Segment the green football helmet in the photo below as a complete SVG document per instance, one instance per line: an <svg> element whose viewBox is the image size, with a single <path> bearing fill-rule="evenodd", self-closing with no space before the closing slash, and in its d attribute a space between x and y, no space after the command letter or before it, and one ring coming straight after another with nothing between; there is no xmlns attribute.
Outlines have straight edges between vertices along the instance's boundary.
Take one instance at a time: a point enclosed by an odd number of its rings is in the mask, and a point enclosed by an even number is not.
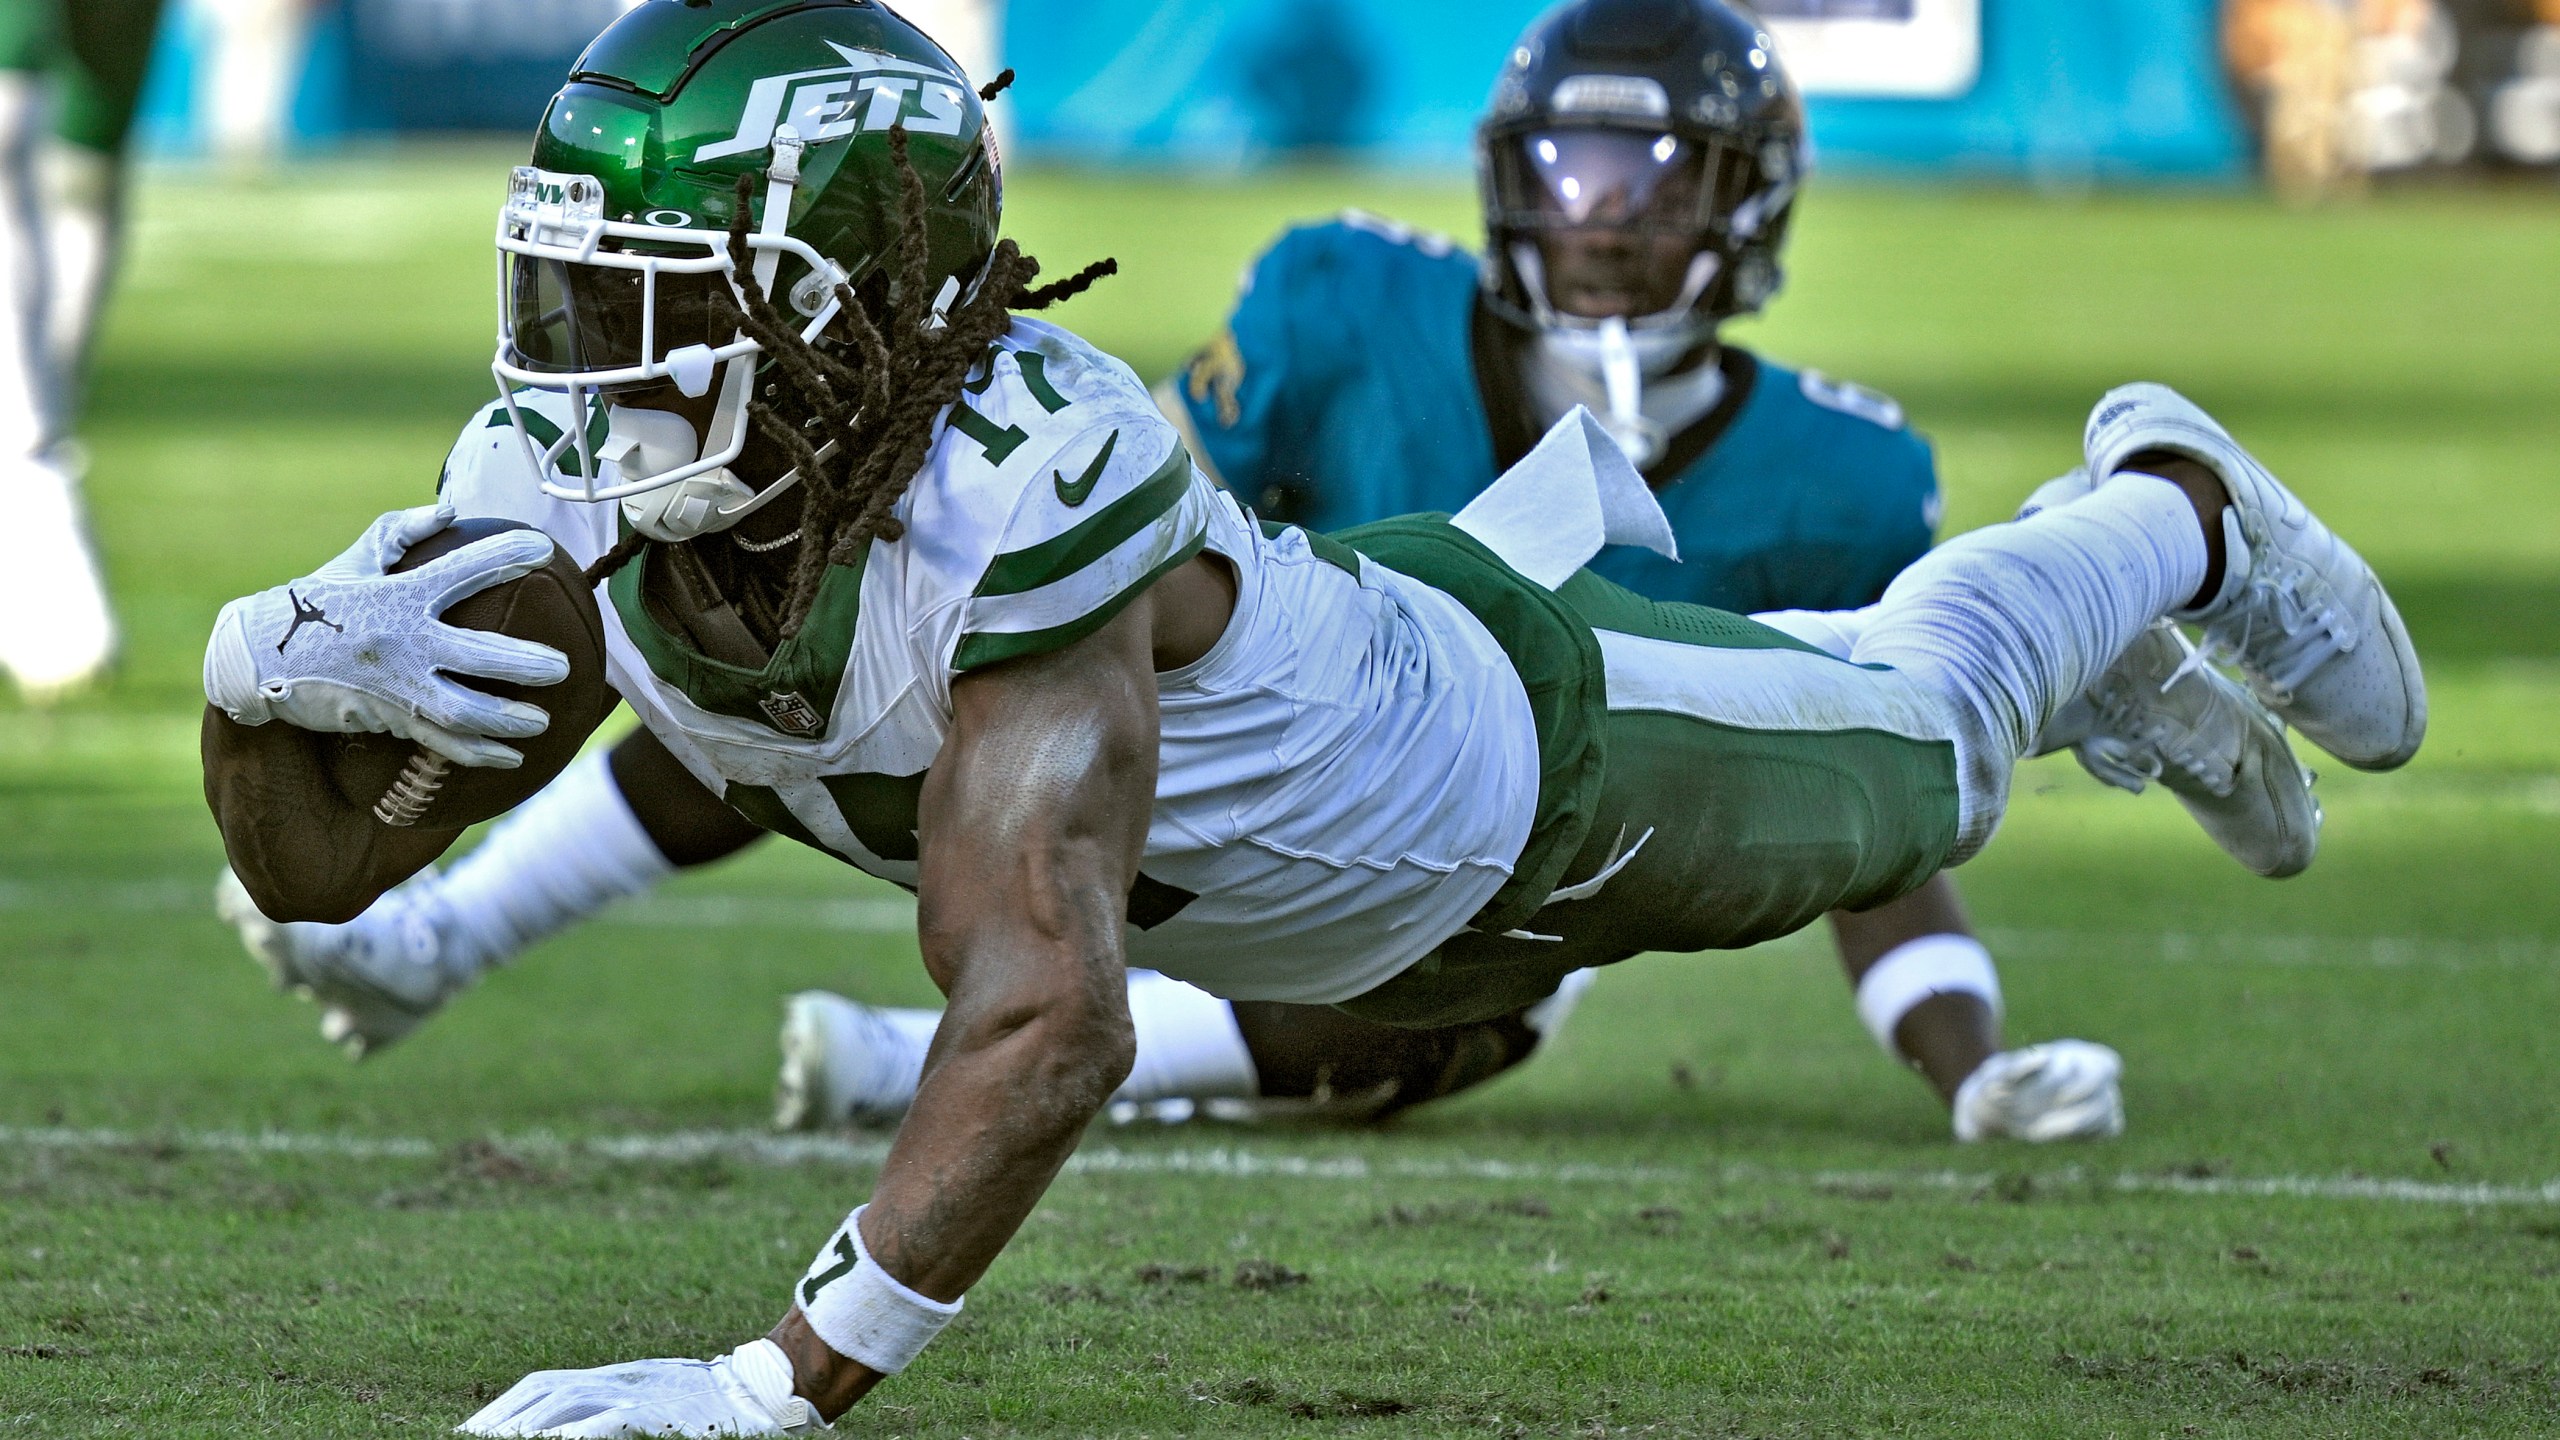
<svg viewBox="0 0 2560 1440"><path fill-rule="evenodd" d="M646 0L599 35L550 104L527 165L515 170L499 221L501 333L493 366L504 405L548 494L583 501L620 501L641 529L668 540L720 530L788 487L778 482L759 495L724 469L744 450L762 347L719 319L721 286L741 301L751 284L816 344L843 315L842 285L884 303L898 298L899 185L889 132L900 127L926 196L926 272L938 316L980 280L998 235L1001 170L979 96L956 62L922 32L873 0ZM667 416L639 410L608 445L598 409L618 394L670 384L696 399L720 387L706 435L665 442ZM514 393L524 386L568 395L576 423L556 426L519 408ZM731 253L741 175L751 178L746 254ZM614 483L602 483L598 459L619 459ZM632 498L683 485L678 501Z"/></svg>

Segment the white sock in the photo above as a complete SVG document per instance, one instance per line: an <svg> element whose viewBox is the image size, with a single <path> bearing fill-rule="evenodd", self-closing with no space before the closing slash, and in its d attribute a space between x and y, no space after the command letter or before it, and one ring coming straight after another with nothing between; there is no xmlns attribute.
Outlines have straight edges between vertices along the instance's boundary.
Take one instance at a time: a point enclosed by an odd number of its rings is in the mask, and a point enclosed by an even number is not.
<svg viewBox="0 0 2560 1440"><path fill-rule="evenodd" d="M1586 968L1569 973L1550 996L1529 1008L1522 1016L1523 1024L1540 1036L1542 1042L1552 1041L1597 977L1597 968Z"/></svg>
<svg viewBox="0 0 2560 1440"><path fill-rule="evenodd" d="M1998 825L2012 769L2063 706L2083 692L2147 626L2185 603L2202 585L2208 557L2203 533L2185 493L2157 477L2125 472L2074 503L1956 537L1906 569L1867 616L1850 658L1859 663L1883 663L1939 692L1956 727L1962 818L1951 866L1978 851Z"/></svg>
<svg viewBox="0 0 2560 1440"><path fill-rule="evenodd" d="M1228 1002L1199 989L1151 971L1131 971L1128 980L1128 1001L1136 1036L1136 1059L1130 1076L1113 1097L1117 1101L1145 1102L1169 1098L1248 1097L1259 1095L1259 1077Z"/></svg>
<svg viewBox="0 0 2560 1440"><path fill-rule="evenodd" d="M506 963L537 941L594 914L617 899L644 892L675 870L647 835L611 777L607 753L600 750L581 757L444 873L441 895L459 952L478 970Z"/></svg>
<svg viewBox="0 0 2560 1440"><path fill-rule="evenodd" d="M122 173L118 159L83 146L55 140L44 145L38 163L45 195L44 214L51 272L46 344L53 368L65 387L63 429L69 427L81 376L112 267L120 233Z"/></svg>
<svg viewBox="0 0 2560 1440"><path fill-rule="evenodd" d="M45 341L52 270L48 250L42 193L35 160L38 135L48 111L49 88L38 76L22 71L0 71L0 452L11 458L39 455L51 444L59 401L59 378L53 374Z"/></svg>
<svg viewBox="0 0 2560 1440"><path fill-rule="evenodd" d="M206 9L212 24L207 47L207 74L197 102L216 156L235 168L263 169L281 159L296 64L300 61L305 20L298 0L225 0Z"/></svg>
<svg viewBox="0 0 2560 1440"><path fill-rule="evenodd" d="M866 1118L901 1114L913 1104L929 1049L944 1014L941 1010L863 1006L836 1011L834 1039L829 1045L830 1114L839 1119L858 1114Z"/></svg>

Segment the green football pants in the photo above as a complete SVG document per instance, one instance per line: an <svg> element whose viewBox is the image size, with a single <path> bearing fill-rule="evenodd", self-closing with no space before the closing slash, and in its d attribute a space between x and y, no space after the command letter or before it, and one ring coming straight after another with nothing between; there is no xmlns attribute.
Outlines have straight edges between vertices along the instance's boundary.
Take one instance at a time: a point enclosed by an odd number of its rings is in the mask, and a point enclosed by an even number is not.
<svg viewBox="0 0 2560 1440"><path fill-rule="evenodd" d="M62 140L111 155L120 151L130 133L165 0L0 0L0 69L46 73L58 88L53 130Z"/></svg>
<svg viewBox="0 0 2560 1440"><path fill-rule="evenodd" d="M1833 659L1753 621L1701 607L1651 601L1585 573L1558 591L1600 638L1609 678L1605 779L1586 840L1554 898L1519 930L1503 935L1465 932L1382 986L1338 1007L1362 1019L1408 1027L1449 1025L1512 1013L1551 994L1566 973L1647 952L1738 948L1790 933L1835 909L1865 909L1910 891L1942 868L1958 837L1959 795L1955 748L1940 706L1900 673Z"/></svg>

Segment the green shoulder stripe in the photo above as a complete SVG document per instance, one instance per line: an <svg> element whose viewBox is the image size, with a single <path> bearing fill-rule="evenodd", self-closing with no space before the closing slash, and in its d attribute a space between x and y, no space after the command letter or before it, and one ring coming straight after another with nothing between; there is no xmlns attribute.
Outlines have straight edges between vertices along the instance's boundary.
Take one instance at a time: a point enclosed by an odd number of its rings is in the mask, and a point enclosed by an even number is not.
<svg viewBox="0 0 2560 1440"><path fill-rule="evenodd" d="M1177 507L1190 484L1191 465L1187 451L1177 443L1159 468L1128 493L1061 534L1027 548L997 555L974 592L977 599L1025 594L1064 579L1106 555Z"/></svg>
<svg viewBox="0 0 2560 1440"><path fill-rule="evenodd" d="M560 427L538 412L519 404L526 431L540 447L547 449L561 440L564 433ZM601 450L609 436L610 412L600 406L590 420L587 430L587 448L590 453ZM556 467L566 474L583 476L578 449L572 446L559 457ZM494 410L483 428L511 428L513 424L503 403Z"/></svg>
<svg viewBox="0 0 2560 1440"><path fill-rule="evenodd" d="M1058 391L1046 375L1045 366L1046 356L1038 351L1017 351L1018 366L1025 387L1046 412L1054 414L1066 408L1071 402Z"/></svg>
<svg viewBox="0 0 2560 1440"><path fill-rule="evenodd" d="M1089 613L1063 625L1036 631L1007 633L983 632L964 636L955 652L951 668L960 673L1007 660L1051 652L1072 644L1099 630L1154 582L1199 554L1207 540L1205 528L1176 549L1168 558Z"/></svg>

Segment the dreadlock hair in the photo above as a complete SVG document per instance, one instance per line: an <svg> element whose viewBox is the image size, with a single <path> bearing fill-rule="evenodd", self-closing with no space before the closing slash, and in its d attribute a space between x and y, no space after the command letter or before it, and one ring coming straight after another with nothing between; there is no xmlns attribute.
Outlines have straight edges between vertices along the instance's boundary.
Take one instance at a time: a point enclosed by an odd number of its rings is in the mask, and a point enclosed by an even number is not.
<svg viewBox="0 0 2560 1440"><path fill-rule="evenodd" d="M738 287L744 303L716 291L717 323L735 326L761 347L794 391L788 409L760 396L750 404L749 419L795 465L803 494L800 539L793 553L779 636L788 640L804 623L829 566L852 561L872 539L898 541L905 532L892 510L924 463L933 440L935 416L960 397L968 374L1012 324L1012 312L1047 309L1117 272L1117 261L1106 258L1059 282L1033 287L1041 267L1009 238L997 242L976 284L938 318L928 269L925 186L909 158L908 135L902 125L889 131L891 158L900 182L898 238L891 259L895 269L879 324L848 282L836 286L846 333L841 341L804 342L799 327L753 284ZM748 247L753 176L741 175L729 251L743 263ZM646 546L627 539L590 570L591 577L607 576Z"/></svg>

